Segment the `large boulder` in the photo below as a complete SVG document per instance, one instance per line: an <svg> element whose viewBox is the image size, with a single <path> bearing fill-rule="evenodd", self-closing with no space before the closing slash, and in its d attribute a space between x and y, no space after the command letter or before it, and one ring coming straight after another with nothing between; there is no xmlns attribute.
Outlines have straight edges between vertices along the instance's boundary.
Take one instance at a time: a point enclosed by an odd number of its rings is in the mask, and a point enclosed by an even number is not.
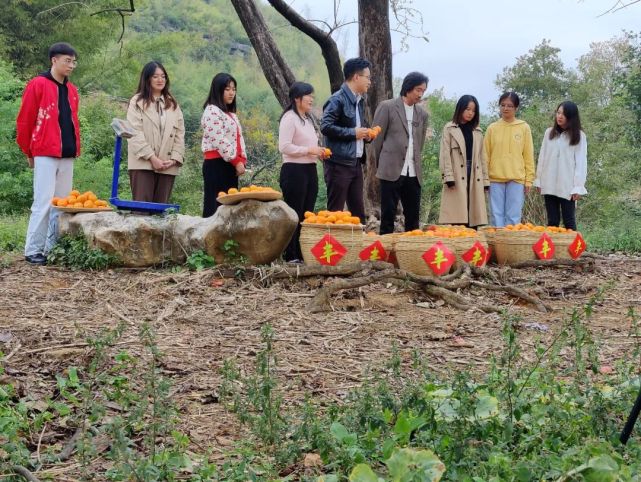
<svg viewBox="0 0 641 482"><path fill-rule="evenodd" d="M234 254L245 256L252 264L267 264L278 258L291 238L298 222L297 214L283 201L264 202L246 199L237 205L221 206L213 217L204 218L182 215L151 216L117 212L82 213L78 214L61 213L58 222L59 235L84 235L90 246L99 248L120 258L125 266L136 267L151 266L169 262L181 264L194 251L203 250L220 262L224 262L229 253L225 248L227 242L232 239L236 244L233 248Z"/></svg>
<svg viewBox="0 0 641 482"><path fill-rule="evenodd" d="M220 206L209 223L204 223L194 230L192 237L192 242L203 243L197 246L213 256L217 262L223 262L227 254L224 248L227 241L232 240L237 243L236 254L245 256L253 264L266 264L276 259L281 254L291 238L298 223L298 215L283 201L262 202L255 200L245 200L238 204Z"/></svg>

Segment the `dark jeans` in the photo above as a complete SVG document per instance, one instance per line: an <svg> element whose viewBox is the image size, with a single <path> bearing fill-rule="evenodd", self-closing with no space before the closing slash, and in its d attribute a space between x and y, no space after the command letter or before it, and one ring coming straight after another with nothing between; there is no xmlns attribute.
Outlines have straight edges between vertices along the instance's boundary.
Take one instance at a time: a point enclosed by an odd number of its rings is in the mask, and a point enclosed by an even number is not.
<svg viewBox="0 0 641 482"><path fill-rule="evenodd" d="M238 188L238 178L234 166L220 158L216 159L204 160L202 170L204 182L204 192L203 217L209 217L213 215L221 204L216 201L219 192L223 191L227 192L231 187Z"/></svg>
<svg viewBox="0 0 641 482"><path fill-rule="evenodd" d="M547 216L547 222L548 226L559 226L562 215L564 227L572 230L576 230L575 210L576 202L572 200L569 200L552 195L544 195L545 205Z"/></svg>
<svg viewBox="0 0 641 482"><path fill-rule="evenodd" d="M392 181L380 180L381 191L381 214L380 235L394 233L394 223L399 199L402 206L405 219L405 231L410 231L419 228L419 215L420 207L421 187L418 181L417 177L400 176L398 180Z"/></svg>
<svg viewBox="0 0 641 482"><path fill-rule="evenodd" d="M355 166L346 166L328 161L324 161L324 177L327 188L327 209L330 211L339 211L343 210L346 203L353 216L358 216L363 224L365 223L365 214L363 196L363 175L361 163L357 162Z"/></svg>
<svg viewBox="0 0 641 482"><path fill-rule="evenodd" d="M284 200L290 207L296 211L300 222L303 220L305 211L313 211L315 206L318 189L318 177L315 163L298 164L298 163L287 162L282 165L280 173L280 187L283 193ZM299 241L301 227L299 223L284 253L284 257L285 261L299 260L303 259Z"/></svg>
<svg viewBox="0 0 641 482"><path fill-rule="evenodd" d="M129 170L130 183L133 200L138 201L168 204L176 176L157 173L151 170L146 170L138 169L136 170Z"/></svg>

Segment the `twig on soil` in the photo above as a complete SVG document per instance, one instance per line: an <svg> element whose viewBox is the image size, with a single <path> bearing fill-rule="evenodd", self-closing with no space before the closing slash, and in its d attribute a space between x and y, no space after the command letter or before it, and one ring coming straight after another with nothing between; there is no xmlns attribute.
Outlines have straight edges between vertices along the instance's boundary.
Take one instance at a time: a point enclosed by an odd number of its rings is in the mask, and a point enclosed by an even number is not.
<svg viewBox="0 0 641 482"><path fill-rule="evenodd" d="M526 261L516 264L510 266L517 269L521 268L536 267L567 266L575 266L593 269L594 267L594 259L590 257L591 258L580 258L576 260L570 259L535 260Z"/></svg>
<svg viewBox="0 0 641 482"><path fill-rule="evenodd" d="M22 466L13 466L12 469L16 474L21 476L25 479L30 482L40 482L40 480L32 474L29 470Z"/></svg>

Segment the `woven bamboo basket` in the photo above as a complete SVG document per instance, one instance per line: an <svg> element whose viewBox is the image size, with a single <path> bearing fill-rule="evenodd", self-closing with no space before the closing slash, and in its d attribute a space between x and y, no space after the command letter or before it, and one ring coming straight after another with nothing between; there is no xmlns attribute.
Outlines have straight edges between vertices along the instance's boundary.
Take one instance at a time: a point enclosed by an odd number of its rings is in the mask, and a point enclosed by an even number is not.
<svg viewBox="0 0 641 482"><path fill-rule="evenodd" d="M438 237L424 236L398 236L395 247L395 252L399 267L404 270L420 275L427 276L434 276L434 274L422 257L425 251L429 249L434 244L439 241L453 252L456 251L450 243L451 239Z"/></svg>
<svg viewBox="0 0 641 482"><path fill-rule="evenodd" d="M351 263L360 261L359 254L362 249L363 225L345 225L311 224L301 223L300 244L304 262L309 265L319 265L321 264L312 253L311 250L327 233L332 236L344 246L347 252L338 262L337 265Z"/></svg>
<svg viewBox="0 0 641 482"><path fill-rule="evenodd" d="M479 226L477 229L479 233L482 233L486 240L491 253L490 257L489 262L496 263L497 261L495 253L495 234L496 232L494 227L487 225L483 226Z"/></svg>
<svg viewBox="0 0 641 482"><path fill-rule="evenodd" d="M488 248L488 243L483 233L477 233L479 235L472 237L448 238L448 245L453 248L456 255L456 262L454 268L458 267L460 263L465 263L461 256L466 253L477 241L487 250Z"/></svg>
<svg viewBox="0 0 641 482"><path fill-rule="evenodd" d="M577 235L577 232L572 232L570 233L548 233L552 240L555 246L555 253L554 258L559 259L573 259L569 251L569 247L575 239Z"/></svg>
<svg viewBox="0 0 641 482"><path fill-rule="evenodd" d="M392 233L383 235L370 235L364 233L362 239L363 243L362 245L362 249L366 248L376 241L380 241L387 254L387 258L383 261L394 262L389 259L395 260L395 246L399 236L400 235L396 233Z"/></svg>
<svg viewBox="0 0 641 482"><path fill-rule="evenodd" d="M543 233L542 232L501 230L494 232L494 251L496 258L498 264L503 264L512 265L531 260L538 260L532 247L536 243Z"/></svg>

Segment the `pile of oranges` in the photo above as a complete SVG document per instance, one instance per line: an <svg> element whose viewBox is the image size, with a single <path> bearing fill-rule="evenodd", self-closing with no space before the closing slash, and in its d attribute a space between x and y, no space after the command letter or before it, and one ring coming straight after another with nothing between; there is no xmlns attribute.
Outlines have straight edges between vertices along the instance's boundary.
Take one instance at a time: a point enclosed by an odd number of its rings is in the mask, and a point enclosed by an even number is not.
<svg viewBox="0 0 641 482"><path fill-rule="evenodd" d="M355 216L354 217L350 211L334 211L320 210L318 214L308 211L304 213L304 223L307 224L342 225L360 225L361 223L359 217Z"/></svg>
<svg viewBox="0 0 641 482"><path fill-rule="evenodd" d="M524 224L520 223L515 225L507 225L503 228L489 228L485 231L490 232L505 231L534 232L565 233L571 233L574 231L563 227L549 226L542 226L534 225L528 222Z"/></svg>
<svg viewBox="0 0 641 482"><path fill-rule="evenodd" d="M259 192L277 192L273 188L269 187L262 187L254 185L248 186L239 189L235 188L231 188L226 192L222 191L218 192L218 197L234 194L240 193Z"/></svg>
<svg viewBox="0 0 641 482"><path fill-rule="evenodd" d="M381 130L382 130L380 126L375 126L373 127L368 129L368 133L371 140L373 140L380 134Z"/></svg>
<svg viewBox="0 0 641 482"><path fill-rule="evenodd" d="M402 236L422 236L446 238L460 238L477 237L478 233L473 229L462 226L431 226L425 231L418 229L403 233Z"/></svg>
<svg viewBox="0 0 641 482"><path fill-rule="evenodd" d="M58 197L54 197L52 200L52 205L59 207L88 208L88 209L105 208L109 207L107 201L99 199L93 192L89 191L81 194L78 190L72 190L68 196L62 198Z"/></svg>

